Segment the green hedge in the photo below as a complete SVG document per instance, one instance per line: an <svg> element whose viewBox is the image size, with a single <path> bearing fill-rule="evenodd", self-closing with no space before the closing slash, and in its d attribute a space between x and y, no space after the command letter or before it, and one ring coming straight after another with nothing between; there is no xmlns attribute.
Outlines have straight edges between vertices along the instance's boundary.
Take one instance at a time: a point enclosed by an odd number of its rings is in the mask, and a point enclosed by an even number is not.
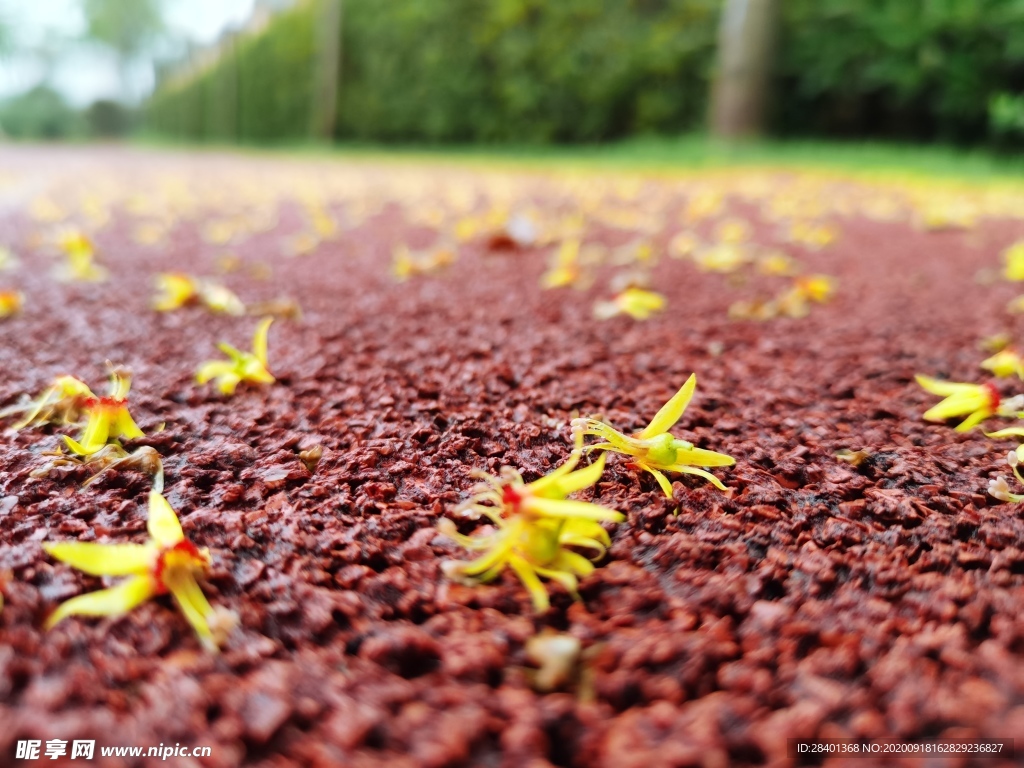
<svg viewBox="0 0 1024 768"><path fill-rule="evenodd" d="M146 106L147 126L155 132L187 140L270 142L300 138L308 135L313 94L312 76L315 62L314 30L317 17L315 3L305 3L281 15L259 35L239 38L227 47L215 66L206 69L185 81L158 90Z"/></svg>
<svg viewBox="0 0 1024 768"><path fill-rule="evenodd" d="M983 141L990 133L990 105L1000 94L1024 91L1024 4L1018 0L784 0L776 123L781 133L812 135L853 135L968 142Z"/></svg>
<svg viewBox="0 0 1024 768"><path fill-rule="evenodd" d="M558 0L390 0L346 0L340 127L342 135L365 139L491 141L590 141L636 133L671 132L693 126L702 120L717 20L717 0Z"/></svg>
<svg viewBox="0 0 1024 768"><path fill-rule="evenodd" d="M344 0L342 54L336 138L381 141L452 141L583 142L650 133L679 133L703 126L721 0ZM992 136L1024 135L1024 124L1010 108L1024 88L1024 0L780 0L782 12L772 126L778 134L911 138L977 142ZM310 134L320 0L308 0L278 17L261 35L241 39L212 69L174 87L160 88L148 108L148 123L155 131L188 139L295 140Z"/></svg>

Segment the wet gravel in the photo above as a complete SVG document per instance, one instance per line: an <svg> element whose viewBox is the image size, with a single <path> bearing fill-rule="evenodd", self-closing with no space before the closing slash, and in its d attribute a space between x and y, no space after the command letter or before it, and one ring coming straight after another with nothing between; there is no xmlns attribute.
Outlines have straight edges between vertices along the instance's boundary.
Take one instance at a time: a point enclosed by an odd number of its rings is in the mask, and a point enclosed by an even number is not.
<svg viewBox="0 0 1024 768"><path fill-rule="evenodd" d="M979 338L1022 326L1003 310L1015 287L974 281L1024 229L1024 222L996 214L969 228L924 229L908 213L889 219L826 209L840 236L821 251L780 246L839 283L837 298L805 318L756 323L729 320L729 304L771 281L701 273L682 260L662 259L653 272L670 310L645 322L590 315L616 267L605 264L587 290L538 290L550 249L471 238L448 270L395 283L387 272L395 243L430 241L430 227L408 216L468 186L535 207L563 206L589 184L615 186L610 176L570 184L544 174L201 155L5 148L0 151L0 239L20 256L21 267L0 280L25 292L25 311L0 323L0 407L68 372L101 389L107 359L133 370L132 413L165 463L167 495L189 537L214 557L204 588L212 603L236 611L241 623L218 656L205 653L169 598L157 598L118 620L70 619L46 633L41 625L56 603L102 584L45 556L43 540L144 540L148 476L114 471L82 490L88 472L74 467L31 478L58 440L50 428L5 432L0 453L0 757L8 765L18 739L96 739L111 744L211 745L210 766L669 766L786 765L787 738L1012 738L1024 732L1024 513L985 495L989 478L1009 474L1003 457L1015 445L920 420L933 399L913 383L915 373L981 382ZM730 491L724 494L697 478L676 476L670 501L651 479L613 458L592 499L625 513L603 566L582 582L579 602L552 585L552 610L538 617L512 573L482 588L451 583L440 572L444 559L467 557L435 527L472 486L469 470L519 466L529 481L559 464L570 452L569 418L598 412L622 430L641 428L692 371L698 392L675 434L736 458L737 466L716 471ZM242 386L231 400L192 382L221 339L246 349L257 319L214 316L197 306L164 315L149 310L152 274L163 269L210 275L227 251L244 266L220 278L248 302L294 297L303 315L275 322L270 334L271 387ZM39 216L40 194L60 202L73 220L88 221L90 191L110 218L93 231L99 259L112 273L105 285L55 283L46 238L66 223ZM526 642L545 627L577 637L583 649L575 675L552 693L534 690ZM802 181L760 173L766 191L746 196L738 176L699 181L734 192L726 208L755 222L755 238L772 239L777 229L762 215L776 189ZM695 182L663 177L639 185L634 207L670 211L654 249L662 253ZM299 231L311 195L342 224L339 232L297 257L282 243ZM273 226L224 245L200 236L211 218L273 209ZM148 193L178 201L164 242L145 246L133 235ZM879 191L869 183L831 182L844 199L872 201ZM201 197L191 208L169 191L180 177ZM860 467L835 459L841 449L868 451ZM324 455L311 472L298 455L317 445ZM615 245L616 233L597 229L594 238Z"/></svg>

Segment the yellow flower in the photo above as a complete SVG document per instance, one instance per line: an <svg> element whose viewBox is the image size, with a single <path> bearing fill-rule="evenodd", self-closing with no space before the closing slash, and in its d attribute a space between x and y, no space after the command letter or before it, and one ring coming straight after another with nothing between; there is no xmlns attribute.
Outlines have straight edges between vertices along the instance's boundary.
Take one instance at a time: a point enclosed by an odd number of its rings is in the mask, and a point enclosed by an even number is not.
<svg viewBox="0 0 1024 768"><path fill-rule="evenodd" d="M662 471L676 472L701 476L720 489L726 489L718 478L700 467L732 466L736 460L728 455L694 447L691 443L672 436L669 431L680 419L692 397L696 386L696 377L693 373L680 389L658 412L646 428L632 436L627 436L604 423L590 418L573 419L572 428L578 436L596 436L606 441L588 446L588 450L610 451L633 457L633 466L653 475L667 496L672 498L672 487Z"/></svg>
<svg viewBox="0 0 1024 768"><path fill-rule="evenodd" d="M832 276L821 274L798 277L795 281L794 287L806 299L819 303L827 302L832 296L836 289L836 281Z"/></svg>
<svg viewBox="0 0 1024 768"><path fill-rule="evenodd" d="M23 304L23 297L21 293L16 291L0 291L0 319L8 317L17 313L21 308Z"/></svg>
<svg viewBox="0 0 1024 768"><path fill-rule="evenodd" d="M693 255L693 260L698 269L705 272L714 272L726 274L734 272L749 261L749 255L744 247L738 242L721 242L705 249L699 250Z"/></svg>
<svg viewBox="0 0 1024 768"><path fill-rule="evenodd" d="M51 423L64 424L78 423L87 402L96 397L84 382L70 376L58 376L52 385L35 399L0 411L0 419L20 412L27 414L11 428L19 430L29 426L39 426Z"/></svg>
<svg viewBox="0 0 1024 768"><path fill-rule="evenodd" d="M635 320L645 320L655 313L663 310L666 304L666 299L661 294L636 287L628 287L609 302L598 302L594 308L594 314L599 319L606 319L621 314L627 314Z"/></svg>
<svg viewBox="0 0 1024 768"><path fill-rule="evenodd" d="M784 253L775 251L768 253L758 259L758 269L760 273L767 275L788 277L796 275L799 270L799 264L793 259Z"/></svg>
<svg viewBox="0 0 1024 768"><path fill-rule="evenodd" d="M1002 378L1017 374L1019 378L1024 379L1024 358L1015 350L1011 348L1006 348L989 357L980 364L982 368L990 371L997 377Z"/></svg>
<svg viewBox="0 0 1024 768"><path fill-rule="evenodd" d="M1002 255L1005 262L1004 273L1005 280L1014 281L1020 281L1024 280L1024 241L1019 241L1014 243L1005 250Z"/></svg>
<svg viewBox="0 0 1024 768"><path fill-rule="evenodd" d="M59 243L67 258L67 262L63 269L58 272L58 277L65 280L88 282L101 282L107 279L107 271L94 262L95 252L94 247L90 239L82 233L75 231L71 231L62 236Z"/></svg>
<svg viewBox="0 0 1024 768"><path fill-rule="evenodd" d="M511 467L503 467L500 478L477 472L484 482L475 488L473 496L456 510L456 514L473 519L485 516L497 527L492 533L472 537L459 534L451 520L442 520L440 531L469 550L483 550L484 554L472 561L445 563L445 572L451 577L471 577L480 581L493 580L508 566L514 571L529 593L536 611L543 612L549 608L549 597L541 577L557 582L577 598L578 577L588 576L595 568L592 562L571 548L592 549L595 560L604 556L611 539L599 522L620 522L625 519L621 513L591 503L566 499L569 494L591 486L599 479L604 467L604 458L585 469L573 471L582 455L578 445L567 462L549 474L528 484Z"/></svg>
<svg viewBox="0 0 1024 768"><path fill-rule="evenodd" d="M234 393L238 384L244 381L269 384L277 381L267 368L267 340L269 328L273 321L273 316L262 319L256 330L253 341L253 352L243 352L224 342L218 343L218 348L231 359L224 361L208 361L200 366L196 374L196 383L203 384L216 378L217 387L223 394L230 395Z"/></svg>
<svg viewBox="0 0 1024 768"><path fill-rule="evenodd" d="M197 292L194 280L186 274L178 273L159 273L154 280L158 293L153 302L153 309L160 311L171 311L186 305L196 298Z"/></svg>
<svg viewBox="0 0 1024 768"><path fill-rule="evenodd" d="M79 455L86 456L97 452L109 442L122 437L129 439L142 437L143 433L133 419L128 409L127 400L131 385L131 376L122 371L114 369L111 374L110 394L105 397L90 397L83 402L83 410L87 417L87 423L78 441L64 435L64 441L73 452Z"/></svg>
<svg viewBox="0 0 1024 768"><path fill-rule="evenodd" d="M52 557L92 576L124 576L129 577L115 586L73 598L61 604L47 620L45 628L49 629L71 615L101 616L120 616L155 596L170 592L205 648L216 652L217 644L211 624L216 625L217 615L204 596L195 578L209 566L210 556L205 548L201 549L185 538L179 521L172 507L160 493L154 490L150 492L147 528L151 540L144 543L103 544L92 542L42 543L44 550Z"/></svg>
<svg viewBox="0 0 1024 768"><path fill-rule="evenodd" d="M835 240L837 234L835 229L827 224L818 224L802 221L796 221L791 223L789 231L789 239L794 242L801 243L816 249L826 246Z"/></svg>
<svg viewBox="0 0 1024 768"><path fill-rule="evenodd" d="M153 308L158 311L170 311L179 308L199 299L212 311L236 316L242 316L246 310L245 306L237 296L227 288L216 282L179 273L159 273L155 279L158 293L153 302Z"/></svg>
<svg viewBox="0 0 1024 768"><path fill-rule="evenodd" d="M245 314L246 308L242 301L230 290L224 286L211 280L199 279L196 283L196 288L200 299L211 311L236 316L241 316Z"/></svg>
<svg viewBox="0 0 1024 768"><path fill-rule="evenodd" d="M580 249L580 241L576 237L563 242L553 257L549 268L542 276L540 282L542 289L551 289L574 284L581 276L581 270L577 261Z"/></svg>
<svg viewBox="0 0 1024 768"><path fill-rule="evenodd" d="M943 422L950 418L967 417L955 430L961 432L968 431L986 419L994 415L1014 415L1022 406L1020 395L1003 402L997 389L990 383L980 384L958 383L939 380L918 374L915 378L918 384L929 393L941 396L943 400L925 412L922 417L927 421Z"/></svg>

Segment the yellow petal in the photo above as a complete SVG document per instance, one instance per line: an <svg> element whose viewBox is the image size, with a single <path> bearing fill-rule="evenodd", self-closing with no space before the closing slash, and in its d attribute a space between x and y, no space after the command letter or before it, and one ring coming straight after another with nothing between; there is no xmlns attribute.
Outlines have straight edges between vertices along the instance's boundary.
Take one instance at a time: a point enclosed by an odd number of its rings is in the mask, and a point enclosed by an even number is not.
<svg viewBox="0 0 1024 768"><path fill-rule="evenodd" d="M706 467L717 466L731 466L735 464L735 459L725 454L708 450L697 448L677 449L675 464L693 465Z"/></svg>
<svg viewBox="0 0 1024 768"><path fill-rule="evenodd" d="M595 569L594 564L586 558L579 554L568 550L561 550L551 567L554 570L569 571L581 577L589 576Z"/></svg>
<svg viewBox="0 0 1024 768"><path fill-rule="evenodd" d="M83 445L68 436L62 436L66 444L73 453L82 456L88 456L98 451L105 444L95 445Z"/></svg>
<svg viewBox="0 0 1024 768"><path fill-rule="evenodd" d="M930 393L945 397L958 393L971 391L977 389L979 385L967 383L959 383L936 379L918 374L914 378L920 386Z"/></svg>
<svg viewBox="0 0 1024 768"><path fill-rule="evenodd" d="M641 468L653 475L661 488L667 497L672 498L673 496L672 487L670 483L663 473L646 465L640 465Z"/></svg>
<svg viewBox="0 0 1024 768"><path fill-rule="evenodd" d="M101 407L91 411L86 427L80 439L80 443L92 454L107 442L109 435L110 419L107 409Z"/></svg>
<svg viewBox="0 0 1024 768"><path fill-rule="evenodd" d="M148 575L140 575L128 579L113 587L73 598L61 604L47 620L45 626L48 630L70 615L104 616L117 616L125 614L154 595L156 590L154 580Z"/></svg>
<svg viewBox="0 0 1024 768"><path fill-rule="evenodd" d="M533 566L534 570L537 574L562 585L574 598L578 599L578 582L576 578L572 573L560 568L552 567L548 568L537 566ZM592 565L584 558L577 556L589 565ZM565 554L563 551L560 555Z"/></svg>
<svg viewBox="0 0 1024 768"><path fill-rule="evenodd" d="M149 511L147 523L147 529L152 539L162 548L171 548L183 540L184 536L180 523L172 507L160 493L154 490L149 493Z"/></svg>
<svg viewBox="0 0 1024 768"><path fill-rule="evenodd" d="M508 558L508 554L512 549L514 542L509 536L493 549L470 562L464 564L460 570L465 575L473 576L481 574L499 565L503 567Z"/></svg>
<svg viewBox="0 0 1024 768"><path fill-rule="evenodd" d="M223 361L210 361L202 364L197 370L196 375L196 380L198 384L204 384L213 379L233 372L234 367L231 363Z"/></svg>
<svg viewBox="0 0 1024 768"><path fill-rule="evenodd" d="M246 357L246 353L242 352L226 342L220 342L215 346L222 352L230 358L236 364L242 363Z"/></svg>
<svg viewBox="0 0 1024 768"><path fill-rule="evenodd" d="M253 353L260 362L265 366L268 364L268 333L270 325L273 323L274 318L271 316L263 319L258 326L253 339Z"/></svg>
<svg viewBox="0 0 1024 768"><path fill-rule="evenodd" d="M604 547L610 546L611 541L608 533L598 522L579 519L569 519L563 524L559 538L561 542L574 544L586 540L594 540ZM583 546L591 546L589 543Z"/></svg>
<svg viewBox="0 0 1024 768"><path fill-rule="evenodd" d="M955 431L960 432L965 432L972 429L991 415L992 415L990 411L986 409L976 411L968 416L968 417L955 428Z"/></svg>
<svg viewBox="0 0 1024 768"><path fill-rule="evenodd" d="M658 412L647 427L637 436L641 439L647 439L667 432L678 422L693 396L696 384L696 375L692 374L680 389Z"/></svg>
<svg viewBox="0 0 1024 768"><path fill-rule="evenodd" d="M531 497L524 501L524 508L536 515L544 517L568 519L582 519L600 521L620 522L625 519L624 515L614 510L608 509L592 503L572 500L560 500Z"/></svg>
<svg viewBox="0 0 1024 768"><path fill-rule="evenodd" d="M988 437L998 439L1010 437L1024 437L1024 427L1012 427L992 432L983 433Z"/></svg>
<svg viewBox="0 0 1024 768"><path fill-rule="evenodd" d="M241 377L232 372L222 374L218 378L217 385L218 389L222 394L229 395L233 394L236 390L238 385L241 381Z"/></svg>
<svg viewBox="0 0 1024 768"><path fill-rule="evenodd" d="M562 467L570 465L575 467L575 462L572 458L552 473L532 482L527 486L531 493L546 499L563 499L570 494L589 487L599 480L604 469L605 456L603 455L595 463L576 472L561 472ZM573 452L574 459L579 461L580 453Z"/></svg>
<svg viewBox="0 0 1024 768"><path fill-rule="evenodd" d="M153 545L128 543L118 544L106 544L91 542L68 541L70 542L44 542L41 547L51 556L85 573L96 576L121 576L148 572L159 553Z"/></svg>
<svg viewBox="0 0 1024 768"><path fill-rule="evenodd" d="M111 424L110 431L110 435L114 437L123 437L127 439L133 439L145 436L142 430L138 427L127 408L128 407L122 407L115 416Z"/></svg>
<svg viewBox="0 0 1024 768"><path fill-rule="evenodd" d="M545 613L550 607L549 597L545 588L530 564L520 557L514 556L508 559L510 565L530 594L536 613Z"/></svg>
<svg viewBox="0 0 1024 768"><path fill-rule="evenodd" d="M593 486L600 478L603 473L607 456L603 453L596 462L585 468L560 477L544 496L548 498L562 498L574 492Z"/></svg>
<svg viewBox="0 0 1024 768"><path fill-rule="evenodd" d="M686 466L674 466L673 470L681 473L697 475L706 479L722 491L726 490L726 488L720 480L712 474L704 470Z"/></svg>
<svg viewBox="0 0 1024 768"><path fill-rule="evenodd" d="M209 625L209 619L213 614L213 610L202 591L192 576L184 573L179 580L166 584L169 590L175 599L186 619L197 633L201 642L206 649L214 652L218 649Z"/></svg>

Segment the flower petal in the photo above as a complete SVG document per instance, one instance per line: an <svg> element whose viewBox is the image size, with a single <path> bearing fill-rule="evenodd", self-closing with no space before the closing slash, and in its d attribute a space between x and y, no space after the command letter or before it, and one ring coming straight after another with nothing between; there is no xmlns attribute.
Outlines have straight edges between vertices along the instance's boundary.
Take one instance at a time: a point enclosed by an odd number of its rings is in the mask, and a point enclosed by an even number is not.
<svg viewBox="0 0 1024 768"><path fill-rule="evenodd" d="M218 389L222 394L229 395L233 394L236 390L237 386L242 380L240 376L233 372L227 372L218 377L217 385Z"/></svg>
<svg viewBox="0 0 1024 768"><path fill-rule="evenodd" d="M654 476L662 490L669 499L673 498L673 493L671 484L663 473L645 464L639 464L640 468L648 472Z"/></svg>
<svg viewBox="0 0 1024 768"><path fill-rule="evenodd" d="M718 488L723 491L727 490L723 483L715 476L709 472L689 466L675 465L670 470L682 473L697 475L706 479Z"/></svg>
<svg viewBox="0 0 1024 768"><path fill-rule="evenodd" d="M149 575L139 575L128 579L113 587L73 598L63 603L50 615L45 624L46 629L50 629L65 618L72 615L103 616L121 616L147 600L155 594L155 583Z"/></svg>
<svg viewBox="0 0 1024 768"><path fill-rule="evenodd" d="M273 323L274 318L271 316L263 319L260 323L254 335L253 344L253 353L263 366L267 366L268 356L268 334L270 325Z"/></svg>
<svg viewBox="0 0 1024 768"><path fill-rule="evenodd" d="M107 409L102 407L90 411L86 427L80 439L80 443L89 453L93 453L107 442L110 432L110 417Z"/></svg>
<svg viewBox="0 0 1024 768"><path fill-rule="evenodd" d="M641 439L647 439L667 432L678 422L693 396L696 384L696 375L692 374L679 390L658 412L649 424L637 437Z"/></svg>
<svg viewBox="0 0 1024 768"><path fill-rule="evenodd" d="M185 573L179 578L166 584L186 619L196 632L204 648L213 652L217 652L217 646L209 625L209 619L213 614L213 610L199 586L191 574Z"/></svg>
<svg viewBox="0 0 1024 768"><path fill-rule="evenodd" d="M546 498L564 499L568 494L593 486L600 478L604 469L607 454L602 454L598 461L583 469L554 478L554 482L544 482L552 479L552 474L528 486L532 492Z"/></svg>
<svg viewBox="0 0 1024 768"><path fill-rule="evenodd" d="M1012 427L992 432L985 432L986 437L998 439L1012 437L1024 437L1024 427Z"/></svg>
<svg viewBox="0 0 1024 768"><path fill-rule="evenodd" d="M693 465L705 467L720 466L731 466L736 463L734 458L726 454L698 448L678 449L677 451L675 464L680 464Z"/></svg>
<svg viewBox="0 0 1024 768"><path fill-rule="evenodd" d="M198 384L204 384L213 379L221 376L233 372L234 367L231 363L224 361L210 361L200 365L196 373L196 380Z"/></svg>
<svg viewBox="0 0 1024 768"><path fill-rule="evenodd" d="M151 544L124 543L120 544L107 544L92 542L69 541L67 542L43 542L41 547L51 556L85 573L96 576L121 576L148 572L158 556L157 548Z"/></svg>
<svg viewBox="0 0 1024 768"><path fill-rule="evenodd" d="M621 522L626 518L622 513L588 502L569 500L548 499L535 497L531 497L524 501L524 508L529 512L544 517L567 519L581 519L597 521Z"/></svg>
<svg viewBox="0 0 1024 768"><path fill-rule="evenodd" d="M987 409L979 409L971 414L954 429L958 432L965 432L970 430L992 415L991 411Z"/></svg>
<svg viewBox="0 0 1024 768"><path fill-rule="evenodd" d="M967 383L952 382L933 378L918 374L915 379L919 385L929 393L945 397L961 392L970 391L976 389L979 385Z"/></svg>
<svg viewBox="0 0 1024 768"><path fill-rule="evenodd" d="M138 427L130 413L126 407L119 409L111 425L111 434L116 437L123 437L127 439L133 439L145 436L142 430Z"/></svg>
<svg viewBox="0 0 1024 768"><path fill-rule="evenodd" d="M536 613L545 613L550 607L550 602L546 589L529 563L519 556L511 556L508 562L530 594Z"/></svg>
<svg viewBox="0 0 1024 768"><path fill-rule="evenodd" d="M170 548L176 545L185 538L178 518L168 501L158 492L154 490L149 493L149 501L147 529L152 539L162 548Z"/></svg>

